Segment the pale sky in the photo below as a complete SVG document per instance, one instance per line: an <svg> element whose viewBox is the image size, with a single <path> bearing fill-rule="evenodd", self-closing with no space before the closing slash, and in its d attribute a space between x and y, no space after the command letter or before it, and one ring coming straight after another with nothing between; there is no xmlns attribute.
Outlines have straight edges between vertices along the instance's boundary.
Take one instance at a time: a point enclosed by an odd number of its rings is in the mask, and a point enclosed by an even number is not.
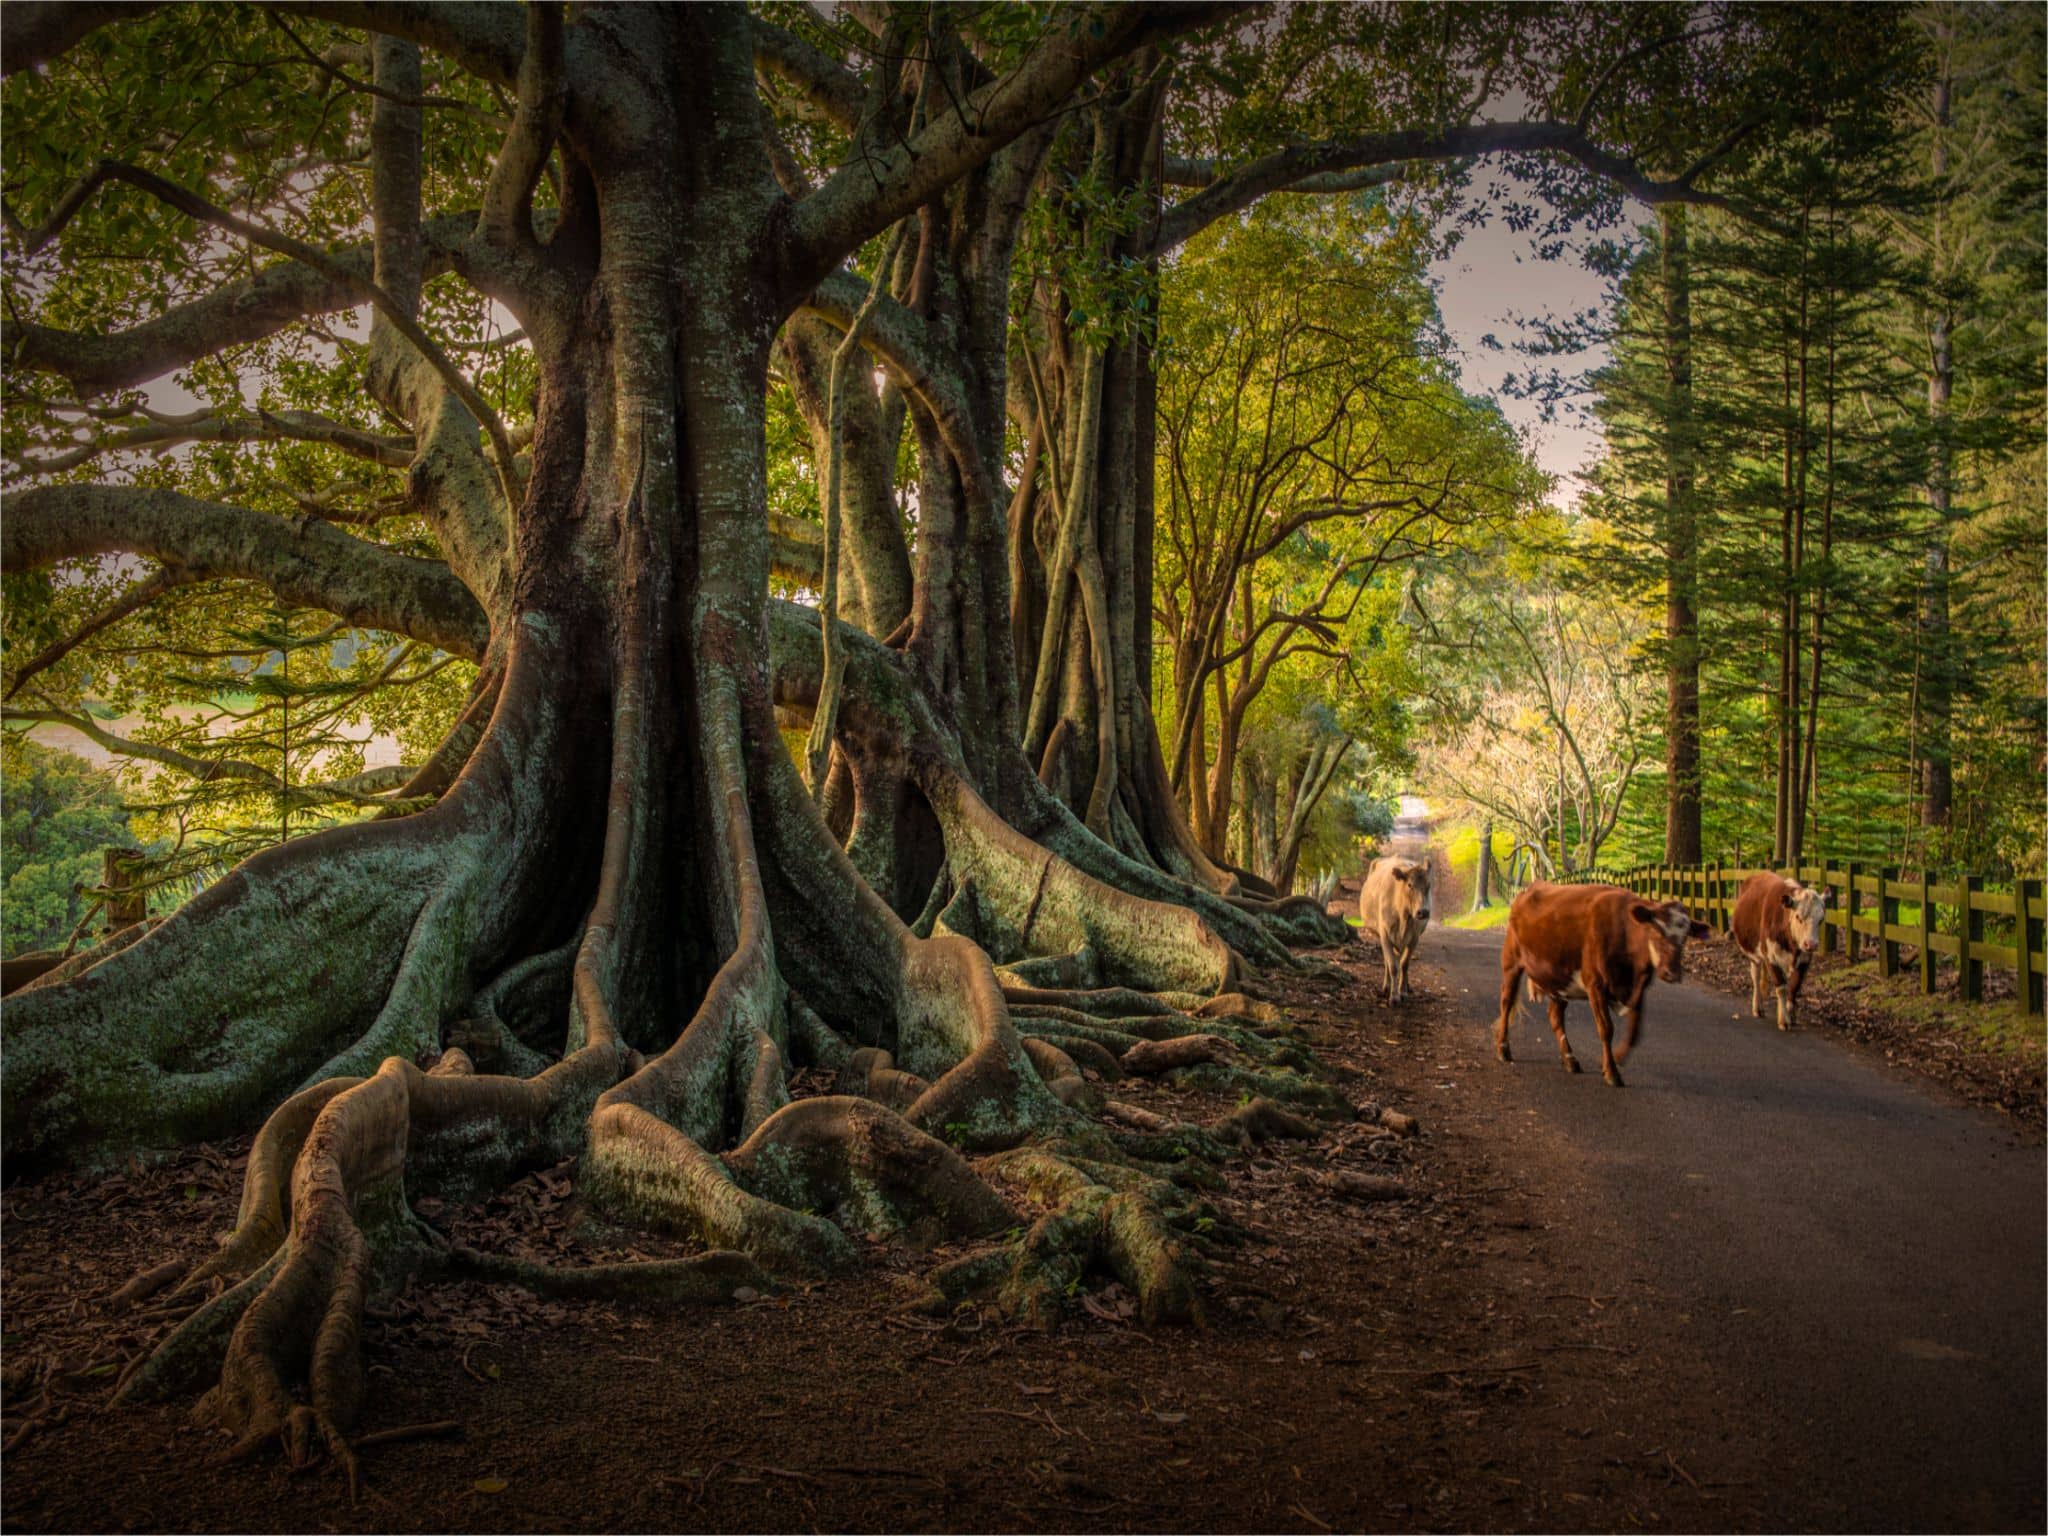
<svg viewBox="0 0 2048 1536"><path fill-rule="evenodd" d="M1541 467L1558 478L1555 495L1561 504L1574 505L1581 494L1576 474L1596 456L1600 440L1596 425L1582 414L1561 407L1550 422L1543 421L1539 404L1498 393L1507 375L1554 364L1563 371L1583 371L1606 361L1605 347L1569 359L1531 360L1511 350L1521 332L1516 317L1568 316L1606 303L1606 280L1586 268L1573 253L1549 262L1537 256L1530 234L1510 231L1502 219L1468 231L1456 250L1431 265L1444 324L1457 350L1464 385L1470 393L1494 395L1508 419L1526 434ZM1625 219L1631 228L1650 217L1648 208L1630 200ZM1506 350L1485 348L1480 339L1491 332Z"/></svg>

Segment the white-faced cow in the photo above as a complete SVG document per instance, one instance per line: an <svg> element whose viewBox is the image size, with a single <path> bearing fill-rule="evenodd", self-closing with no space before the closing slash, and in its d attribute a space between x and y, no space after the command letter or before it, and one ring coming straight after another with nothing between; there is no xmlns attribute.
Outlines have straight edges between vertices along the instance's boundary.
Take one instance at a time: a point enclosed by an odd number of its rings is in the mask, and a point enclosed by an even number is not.
<svg viewBox="0 0 2048 1536"><path fill-rule="evenodd" d="M1379 940L1384 973L1383 995L1390 1004L1402 1001L1408 992L1408 968L1430 917L1431 870L1427 864L1405 857L1396 856L1377 859L1370 867L1361 890L1359 908L1362 932Z"/></svg>
<svg viewBox="0 0 2048 1536"><path fill-rule="evenodd" d="M1752 1015L1760 1018L1766 992L1776 996L1778 1028L1788 1030L1795 1026L1798 998L1822 934L1826 914L1827 894L1769 872L1761 872L1747 879L1739 891L1730 926L1738 948L1749 963L1752 981Z"/></svg>
<svg viewBox="0 0 2048 1536"><path fill-rule="evenodd" d="M1677 903L1648 903L1620 886L1534 884L1522 892L1511 905L1501 962L1503 975L1496 1038L1498 1059L1512 1061L1507 1030L1525 980L1532 998L1544 1000L1565 1068L1580 1072L1563 1027L1568 999L1588 1001L1601 1044L1603 1076L1612 1087L1624 1086L1617 1067L1638 1040L1645 995L1653 978L1676 984L1683 977L1683 950L1688 939L1704 937L1709 930ZM1613 1048L1610 1007L1618 1004L1628 1016L1628 1036L1618 1052Z"/></svg>

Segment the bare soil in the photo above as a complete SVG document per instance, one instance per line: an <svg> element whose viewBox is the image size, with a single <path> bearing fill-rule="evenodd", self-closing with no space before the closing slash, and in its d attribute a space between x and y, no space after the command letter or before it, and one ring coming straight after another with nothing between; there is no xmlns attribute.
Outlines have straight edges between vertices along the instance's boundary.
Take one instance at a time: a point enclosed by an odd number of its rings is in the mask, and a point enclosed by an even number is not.
<svg viewBox="0 0 2048 1536"><path fill-rule="evenodd" d="M935 1320L904 1305L939 1254L876 1247L862 1273L727 1308L675 1311L539 1300L513 1289L464 1284L415 1288L365 1330L372 1387L362 1433L454 1422L452 1432L366 1448L358 1503L333 1471L293 1478L277 1463L216 1466L223 1442L176 1405L115 1411L107 1405L120 1371L155 1335L147 1321L108 1315L108 1297L133 1274L172 1255L200 1253L231 1223L243 1146L204 1147L109 1178L55 1177L5 1191L5 1524L10 1530L875 1529L1730 1529L1757 1525L1761 1490L1747 1450L1711 1408L1723 1396L1712 1369L1680 1335L1643 1325L1654 1296L1615 1293L1610 1266L1551 1226L1499 1156L1486 1105L1432 1094L1437 1036L1450 1025L1448 999L1426 995L1396 1015L1361 1002L1375 960L1358 944L1330 954L1342 975L1290 983L1280 1000L1368 1118L1391 1106L1416 1114L1421 1134L1400 1139L1363 1119L1310 1143L1273 1143L1227 1168L1218 1206L1254 1236L1211 1272L1207 1327L1142 1329L1114 1281L1077 1295L1074 1319L1053 1334L1016 1329L974 1310ZM526 1179L483 1207L432 1214L468 1239L559 1260L664 1252L583 1212L567 1165ZM1408 1198L1359 1204L1311 1183L1333 1169L1399 1177ZM1165 1087L1118 1084L1125 1099L1193 1118L1232 1107Z"/></svg>

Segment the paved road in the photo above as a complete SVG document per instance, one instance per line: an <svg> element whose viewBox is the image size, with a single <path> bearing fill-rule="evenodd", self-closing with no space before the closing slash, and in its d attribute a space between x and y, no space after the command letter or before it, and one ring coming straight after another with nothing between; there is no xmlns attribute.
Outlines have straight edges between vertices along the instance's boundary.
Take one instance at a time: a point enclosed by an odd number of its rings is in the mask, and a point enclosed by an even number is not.
<svg viewBox="0 0 2048 1536"><path fill-rule="evenodd" d="M1597 1074L1597 1042L1584 1003L1571 1006L1567 1027L1587 1074L1565 1074L1541 1011L1525 1004L1513 1029L1514 1065L1492 1061L1491 1026L1497 1004L1499 935L1431 929L1417 979L1451 997L1457 1021L1437 1047L1491 1116L1517 1169L1573 1244L1593 1245L1620 1285L1637 1275L1667 1298L1674 1323L1703 1325L1707 1354L1735 1388L1727 1408L1758 1438L1784 1521L1852 1529L2042 1529L2044 1501L2044 1333L2048 1333L2044 1155L2000 1119L1959 1105L1820 1032L1782 1033L1736 1014L1737 1001L1696 985L1654 987L1625 1091L1606 1088Z"/></svg>

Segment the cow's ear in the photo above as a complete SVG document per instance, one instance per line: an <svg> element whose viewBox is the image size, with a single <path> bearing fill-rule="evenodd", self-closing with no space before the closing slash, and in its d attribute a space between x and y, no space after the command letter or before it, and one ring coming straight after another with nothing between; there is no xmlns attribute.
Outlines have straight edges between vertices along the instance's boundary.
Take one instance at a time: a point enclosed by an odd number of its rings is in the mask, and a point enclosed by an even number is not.
<svg viewBox="0 0 2048 1536"><path fill-rule="evenodd" d="M1690 925L1690 938L1694 940L1703 940L1709 937L1712 929L1706 923L1695 920Z"/></svg>
<svg viewBox="0 0 2048 1536"><path fill-rule="evenodd" d="M1796 906L1796 893L1788 886L1781 894L1781 905L1788 910Z"/></svg>
<svg viewBox="0 0 2048 1536"><path fill-rule="evenodd" d="M1393 865L1390 871L1393 878L1404 883L1409 880L1409 870L1403 865Z"/></svg>
<svg viewBox="0 0 2048 1536"><path fill-rule="evenodd" d="M1634 902L1629 909L1629 916L1637 922L1654 927L1661 927L1662 914L1660 909L1643 902Z"/></svg>

